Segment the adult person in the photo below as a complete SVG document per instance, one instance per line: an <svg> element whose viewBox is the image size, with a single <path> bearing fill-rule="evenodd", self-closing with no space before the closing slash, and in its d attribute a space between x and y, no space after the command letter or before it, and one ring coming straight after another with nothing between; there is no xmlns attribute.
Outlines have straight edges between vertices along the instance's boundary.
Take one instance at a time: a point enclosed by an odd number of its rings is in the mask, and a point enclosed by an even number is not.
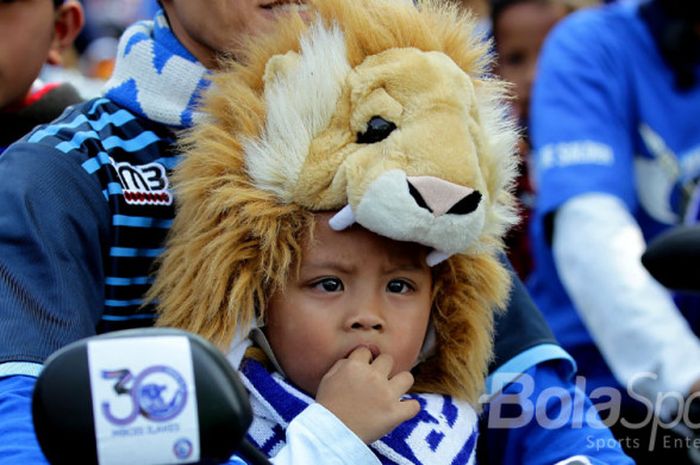
<svg viewBox="0 0 700 465"><path fill-rule="evenodd" d="M536 150L536 183L539 191L533 231L536 270L528 288L566 350L574 356L590 390L610 385L622 391L622 417L634 424L620 435L640 463L681 463L682 457L668 458L680 442L663 439L660 430L654 457L647 452L655 440L650 411L658 399L675 398L678 405L666 401L660 417L681 412L686 397L698 391L700 376L700 344L693 329L697 329L698 304L679 308L670 293L651 278L639 261L646 242L670 225L681 222L700 173L700 122L695 116L700 105L700 5L696 2L654 0L643 2L623 2L571 15L553 30L546 42L541 55L530 115L532 139Z"/></svg>
<svg viewBox="0 0 700 465"><path fill-rule="evenodd" d="M178 131L191 125L198 117L194 105L201 90L206 87L208 70L217 67L219 54L235 45L245 35L261 33L273 27L278 17L289 10L284 1L268 5L250 0L192 2L187 0L163 0L163 11L154 21L137 24L122 36L116 69L102 97L72 108L54 123L37 129L1 155L0 167L0 305L0 437L0 463L44 463L35 439L29 406L35 377L47 355L68 343L99 332L153 324L153 308L140 308L142 292L149 286L151 261L158 253L174 213L167 175L178 159L173 146ZM2 10L16 7L3 3Z"/></svg>

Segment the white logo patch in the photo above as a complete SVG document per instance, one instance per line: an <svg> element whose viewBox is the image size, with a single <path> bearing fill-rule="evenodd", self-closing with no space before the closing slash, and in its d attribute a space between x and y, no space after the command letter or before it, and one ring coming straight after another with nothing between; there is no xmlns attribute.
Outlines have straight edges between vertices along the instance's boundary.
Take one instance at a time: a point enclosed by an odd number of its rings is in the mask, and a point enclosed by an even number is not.
<svg viewBox="0 0 700 465"><path fill-rule="evenodd" d="M113 163L123 189L123 193L126 203L133 205L172 205L172 195L169 190L169 182L167 177L165 168L160 163L151 163L143 165L133 165L125 162L119 163Z"/></svg>

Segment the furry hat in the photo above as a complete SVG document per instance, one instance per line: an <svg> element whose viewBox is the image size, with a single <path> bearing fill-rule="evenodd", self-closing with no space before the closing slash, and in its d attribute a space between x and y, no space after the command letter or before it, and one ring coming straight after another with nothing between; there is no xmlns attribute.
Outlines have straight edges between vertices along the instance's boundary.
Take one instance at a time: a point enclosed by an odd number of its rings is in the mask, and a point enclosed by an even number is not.
<svg viewBox="0 0 700 465"><path fill-rule="evenodd" d="M503 248L502 235L517 219L510 187L516 172L515 143L518 137L513 123L507 116L503 84L487 74L489 44L475 35L473 19L454 8L431 1L419 2L392 0L312 0L312 19L281 21L275 33L247 44L223 70L216 74L202 107L209 117L184 140L185 157L174 176L179 209L151 296L159 301L160 325L178 327L200 334L226 349L238 328L246 328L254 319L264 323L267 299L283 285L299 260L301 242L312 228L314 211L339 210L330 225L337 230L356 222L374 232L393 239L420 243L435 249L429 257L436 277L431 321L437 337L435 355L414 368L415 390L449 394L475 403L481 391L492 348L493 312L506 303L510 276L497 257Z"/></svg>

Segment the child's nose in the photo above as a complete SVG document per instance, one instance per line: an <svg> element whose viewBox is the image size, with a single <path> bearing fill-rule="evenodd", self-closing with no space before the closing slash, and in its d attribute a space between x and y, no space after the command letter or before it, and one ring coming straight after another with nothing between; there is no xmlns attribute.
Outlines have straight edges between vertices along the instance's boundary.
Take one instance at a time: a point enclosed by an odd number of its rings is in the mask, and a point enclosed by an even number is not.
<svg viewBox="0 0 700 465"><path fill-rule="evenodd" d="M383 318L380 305L376 302L372 302L371 299L365 299L365 301L359 304L352 313L348 321L348 326L353 330L369 330L382 331L385 327L385 322Z"/></svg>
<svg viewBox="0 0 700 465"><path fill-rule="evenodd" d="M383 328L383 323L376 319L366 318L358 318L352 323L351 328L357 330L369 330L369 329L381 331Z"/></svg>

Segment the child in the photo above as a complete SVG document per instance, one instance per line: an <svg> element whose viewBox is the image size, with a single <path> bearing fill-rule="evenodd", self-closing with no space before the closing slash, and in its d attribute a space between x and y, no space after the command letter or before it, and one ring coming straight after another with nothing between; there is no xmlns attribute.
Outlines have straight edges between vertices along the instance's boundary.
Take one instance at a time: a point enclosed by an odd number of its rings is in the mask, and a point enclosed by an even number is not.
<svg viewBox="0 0 700 465"><path fill-rule="evenodd" d="M249 433L253 442L277 463L347 463L468 463L473 456L475 399L484 387L484 375L490 355L493 310L505 301L508 276L498 259L504 227L514 220L507 186L514 173L512 150L517 134L504 116L499 82L481 79L486 45L473 35L470 22L427 2L414 9L407 2L326 0L312 4L320 12L311 26L290 23L246 52L228 71L217 74L203 108L208 116L183 144L187 152L174 177L180 204L151 297L159 299L160 325L180 327L200 334L217 343L246 378L256 418ZM600 455L585 446L585 438L611 439L607 430L592 430L587 423L561 437L539 433L538 443L552 464L575 454ZM243 361L235 336L249 336L254 346ZM499 447L524 451L528 438L524 435ZM399 401L406 389L421 408L414 417L416 402ZM607 463L630 463L613 450ZM542 460L541 450L525 455Z"/></svg>
<svg viewBox="0 0 700 465"><path fill-rule="evenodd" d="M277 461L293 457L295 463L404 463L469 463L474 461L478 402L491 354L494 310L505 305L510 277L498 258L501 232L514 220L508 186L514 172L512 145L517 135L505 117L499 81L478 80L487 46L472 34L472 20L429 1L415 9L411 2L322 0L311 3L316 15L310 25L291 20L238 55L240 60L214 77L202 109L208 114L186 140L186 154L173 177L180 203L151 296L159 301L159 325L179 327L203 335L227 351L236 333L253 339L259 357L229 355L251 392L255 421L249 433L254 444Z"/></svg>
<svg viewBox="0 0 700 465"><path fill-rule="evenodd" d="M445 265L432 271L426 263L428 248L412 243L391 240L355 225L344 231L333 231L329 225L332 214L319 213L309 217L309 234L304 236L299 262L293 265L283 286L270 297L265 313L265 325L254 337L261 349L248 351L241 368L244 382L250 392L255 419L250 431L251 439L263 452L280 460L279 454L300 457L298 432L306 428L317 443L333 445L318 451L320 456L303 463L317 463L321 457L340 456L349 463L375 463L376 459L364 445L372 443L372 450L380 457L406 454L398 446L411 448L424 464L429 456L438 463L449 463L460 454L469 459L474 448L476 415L469 403L448 397L412 394L410 398L401 398L411 388L420 391L421 375L417 374L419 384L414 386L411 371L420 372L418 365L430 353L429 321L435 318L434 298L442 292L436 284L442 281L440 274L450 274ZM440 450L431 452L421 440L409 440L405 435L428 427L443 437ZM450 408L450 422L439 413ZM275 433L280 427L287 430L286 437ZM451 455L439 455L440 451L451 448ZM402 430L386 436L400 424Z"/></svg>
<svg viewBox="0 0 700 465"><path fill-rule="evenodd" d="M80 3L75 0L30 0L22 1L0 2L0 41L3 45L0 49L0 140L0 154L10 144L39 124L48 122L59 116L66 106L80 101L80 95L68 84L43 84L36 80L44 63L61 64L61 52L71 45L83 26L83 15Z"/></svg>

